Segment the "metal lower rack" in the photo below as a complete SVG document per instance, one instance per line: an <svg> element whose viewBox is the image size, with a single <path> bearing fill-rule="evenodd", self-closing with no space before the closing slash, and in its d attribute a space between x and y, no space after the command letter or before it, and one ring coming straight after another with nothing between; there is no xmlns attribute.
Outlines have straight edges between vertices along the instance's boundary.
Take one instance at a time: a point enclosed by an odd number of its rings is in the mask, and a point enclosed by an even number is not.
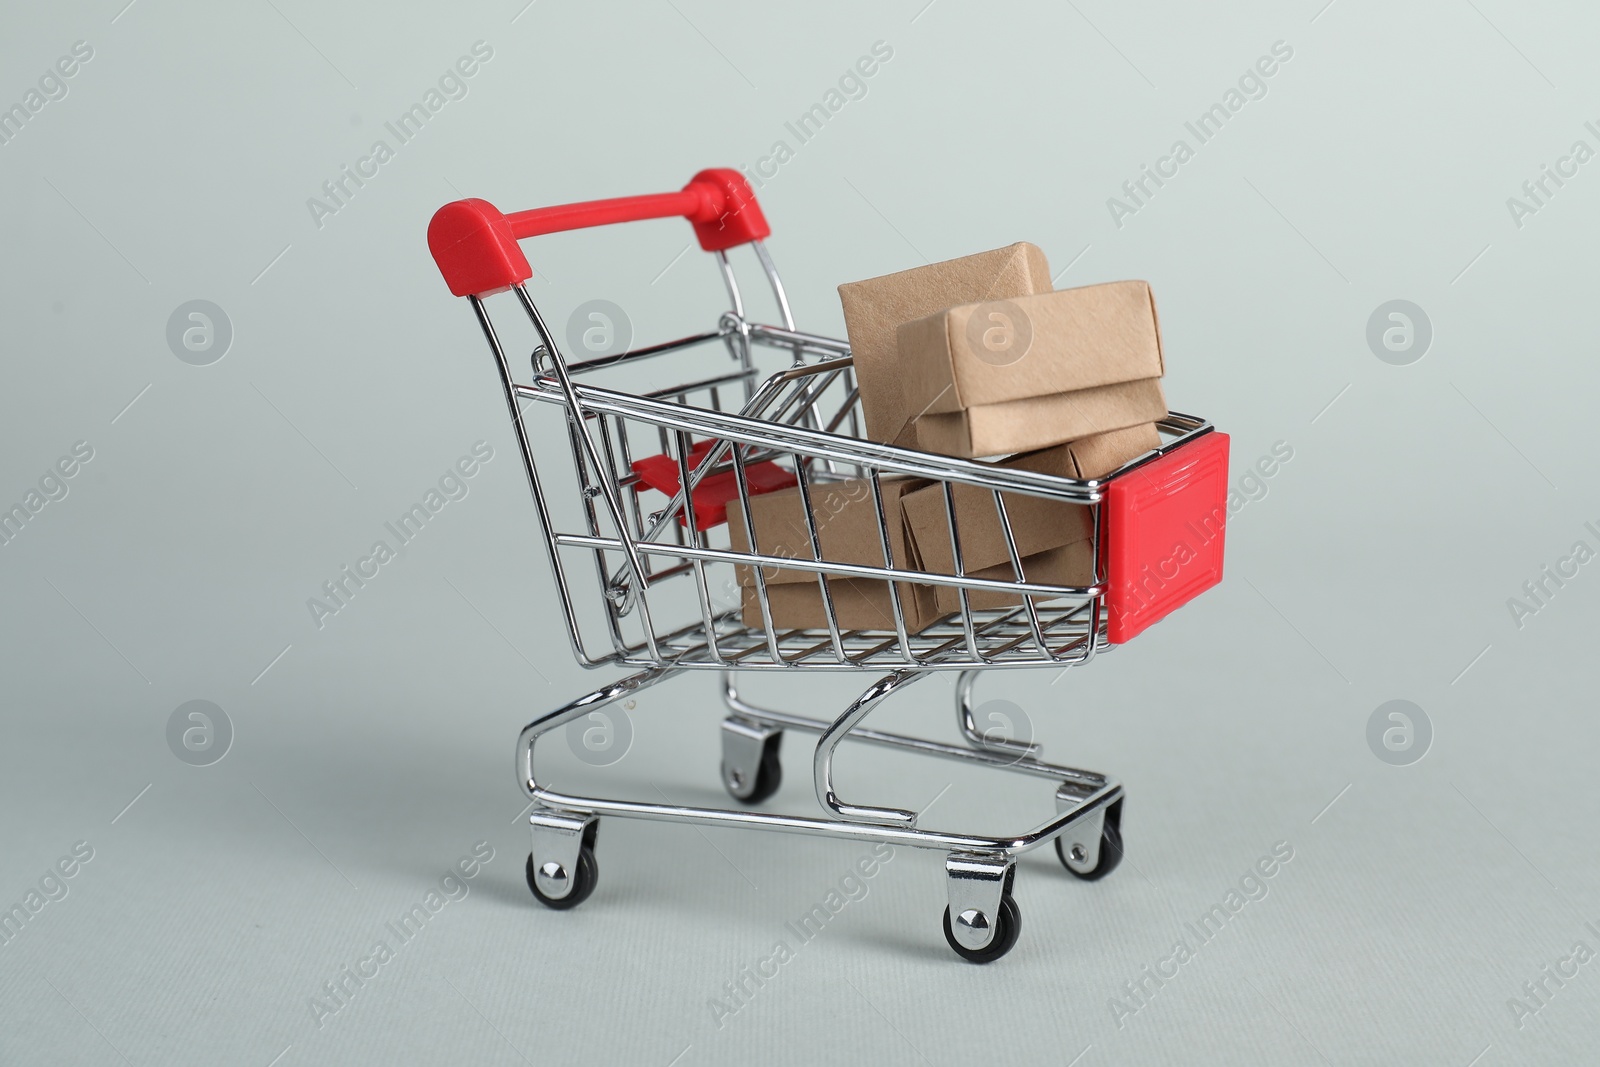
<svg viewBox="0 0 1600 1067"><path fill-rule="evenodd" d="M675 669L783 670L796 668L838 670L903 668L905 656L894 634L872 630L841 630L839 639L846 658L839 662L831 636L826 629L775 630L777 656L773 656L766 631L742 625L734 609L717 616L715 642L698 623L679 633L664 635L657 645L662 661ZM1062 667L1081 665L1105 645L1105 628L1090 633L1090 613L1085 605L1037 607L1038 626L1046 641L1042 654L1033 639L1035 634L1022 608L972 612L978 655L970 654L966 632L959 620L945 620L909 637L912 660L917 668L945 670L1038 667L1041 654ZM643 665L653 662L639 645L630 650L638 659L623 657L622 663Z"/></svg>

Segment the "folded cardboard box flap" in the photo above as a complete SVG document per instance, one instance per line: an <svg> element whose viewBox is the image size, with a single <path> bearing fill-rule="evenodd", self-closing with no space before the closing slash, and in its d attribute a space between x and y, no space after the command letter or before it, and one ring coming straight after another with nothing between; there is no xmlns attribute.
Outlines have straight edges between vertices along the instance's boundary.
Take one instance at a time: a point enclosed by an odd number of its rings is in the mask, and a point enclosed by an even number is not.
<svg viewBox="0 0 1600 1067"><path fill-rule="evenodd" d="M1050 292L1049 266L1043 252L1036 245L1020 242L1003 248L838 286L860 391L868 439L908 447L918 447L913 420L920 408L908 405L901 388L903 369L898 360L896 331L901 324L940 312L952 306Z"/></svg>
<svg viewBox="0 0 1600 1067"><path fill-rule="evenodd" d="M898 362L903 372L901 384L907 409L920 414L957 412L962 409L1161 376L1164 370L1158 323L1151 288L1145 281L1122 281L1010 298L999 297L947 309L901 325L897 332Z"/></svg>
<svg viewBox="0 0 1600 1067"><path fill-rule="evenodd" d="M1160 379L1146 379L972 407L961 411L921 415L917 420L918 447L926 451L967 458L1001 455L1048 447L1097 434L1161 420L1168 412Z"/></svg>

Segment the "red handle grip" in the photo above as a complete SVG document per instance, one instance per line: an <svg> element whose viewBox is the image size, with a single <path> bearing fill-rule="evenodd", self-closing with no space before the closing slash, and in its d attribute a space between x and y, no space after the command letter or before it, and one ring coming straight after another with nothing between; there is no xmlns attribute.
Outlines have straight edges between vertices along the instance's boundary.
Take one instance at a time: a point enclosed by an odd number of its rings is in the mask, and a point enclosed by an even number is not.
<svg viewBox="0 0 1600 1067"><path fill-rule="evenodd" d="M436 212L428 227L428 246L453 295L490 295L526 281L533 273L517 242L522 239L562 231L647 219L680 216L689 220L703 249L716 252L770 236L770 229L748 183L736 169L709 169L700 172L679 192L587 202L543 208L504 215L485 200L469 199L448 203Z"/></svg>

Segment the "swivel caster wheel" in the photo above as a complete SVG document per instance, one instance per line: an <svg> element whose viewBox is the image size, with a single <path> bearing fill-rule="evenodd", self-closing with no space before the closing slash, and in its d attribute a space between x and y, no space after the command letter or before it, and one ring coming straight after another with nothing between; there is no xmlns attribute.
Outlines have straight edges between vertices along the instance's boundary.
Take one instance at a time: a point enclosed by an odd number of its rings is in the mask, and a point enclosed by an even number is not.
<svg viewBox="0 0 1600 1067"><path fill-rule="evenodd" d="M586 846L580 849L575 869L570 876L570 889L562 896L550 896L542 886L556 888L569 881L569 876L560 864L548 862L536 869L533 853L529 854L526 866L526 879L533 894L543 905L556 910L564 910L576 907L589 897L597 884L598 870L593 850Z"/></svg>
<svg viewBox="0 0 1600 1067"><path fill-rule="evenodd" d="M1015 946L1021 930L1020 911L1012 895L1016 859L1008 853L951 853L945 858L949 901L943 915L943 929L948 944L962 958L975 963L989 963L1002 957Z"/></svg>
<svg viewBox="0 0 1600 1067"><path fill-rule="evenodd" d="M588 898L597 884L598 872L594 851L599 821L595 816L540 808L530 813L529 819L532 832L532 847L526 865L526 881L535 898L550 909L563 910L575 907Z"/></svg>
<svg viewBox="0 0 1600 1067"><path fill-rule="evenodd" d="M1071 830L1056 838L1055 847L1060 860L1069 873L1084 881L1099 880L1115 870L1123 858L1124 846L1120 828L1122 800L1118 799L1105 810L1098 838L1090 834L1090 842L1075 841Z"/></svg>
<svg viewBox="0 0 1600 1067"><path fill-rule="evenodd" d="M943 918L943 928L946 939L951 948L966 960L976 963L989 963L1002 957L1014 947L1020 934L1021 925L1020 910L1010 893L1006 893L1001 900L999 909L992 924L982 913L964 912L957 920L970 930L991 924L994 929L992 939L982 948L970 948L962 943L953 927L950 907L946 907Z"/></svg>
<svg viewBox="0 0 1600 1067"><path fill-rule="evenodd" d="M724 786L732 797L747 804L758 804L775 794L782 783L782 769L779 756L782 733L781 729L730 717L722 722L723 754L721 777Z"/></svg>

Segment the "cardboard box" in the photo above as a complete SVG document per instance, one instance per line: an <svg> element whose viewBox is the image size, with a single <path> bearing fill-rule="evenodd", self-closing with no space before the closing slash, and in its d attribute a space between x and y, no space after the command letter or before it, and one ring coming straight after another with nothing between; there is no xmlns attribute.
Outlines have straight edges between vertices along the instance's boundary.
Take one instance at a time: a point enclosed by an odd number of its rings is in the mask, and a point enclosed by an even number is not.
<svg viewBox="0 0 1600 1067"><path fill-rule="evenodd" d="M840 578L827 581L841 631L854 629L894 631L895 625L888 581L869 579ZM777 629L827 629L821 590L813 574L806 583L780 583L767 585L768 602ZM945 614L938 609L934 589L928 586L899 583L903 619L909 635L925 629ZM742 615L745 625L758 629L764 626L757 589L751 586L741 588Z"/></svg>
<svg viewBox="0 0 1600 1067"><path fill-rule="evenodd" d="M870 483L859 478L835 482L809 484L811 503L823 560L863 566L884 567L885 560ZM814 559L798 486L751 497L750 508L760 554L808 560ZM915 478L885 477L880 479L892 563L897 569L918 570L907 536L902 511L902 497L927 483ZM762 575L769 584L815 583L817 572L799 569L767 567ZM741 509L734 505L728 509L730 542L735 552L751 551ZM736 565L737 582L745 587L755 586L755 567Z"/></svg>
<svg viewBox="0 0 1600 1067"><path fill-rule="evenodd" d="M996 297L943 310L897 328L897 350L905 404L919 415L952 412L1162 376L1164 369L1158 322L1151 288L1145 281L1123 281L1011 298Z"/></svg>
<svg viewBox="0 0 1600 1067"><path fill-rule="evenodd" d="M1094 531L1091 508L1009 491L1001 494L1027 581L1083 587L1093 583L1091 543ZM1009 458L991 465L1087 481L1102 478L1161 444L1160 434L1148 423ZM950 492L967 575L1011 581L1016 579L991 490L954 483ZM943 484L930 484L907 493L901 502L914 553L923 571L952 576L955 572ZM974 609L1020 604L1018 595L968 591ZM959 610L959 592L951 586L937 586L936 603L941 614Z"/></svg>
<svg viewBox="0 0 1600 1067"><path fill-rule="evenodd" d="M1091 541L1086 538L1023 558L1023 570L1028 582L1070 586L1089 586L1093 580L1093 558ZM1021 604L1022 595L986 590L968 590L969 607L974 611L1015 607ZM935 586L935 610L940 617L960 610L960 590L950 586ZM968 573L975 577L1015 582L1015 569L1007 562ZM1036 595L1036 604L1049 598Z"/></svg>
<svg viewBox="0 0 1600 1067"><path fill-rule="evenodd" d="M886 565L870 482L854 479L840 482L810 484L810 496L823 560L874 567ZM752 497L749 506L761 554L808 560L814 559L798 487ZM816 571L770 566L763 571L775 625L781 628L826 628L826 619ZM895 629L888 581L840 576L827 579L840 626L845 629ZM902 506L904 496L927 483L917 479L888 477L880 479L892 566L898 569L920 570L906 530ZM898 585L907 632L919 632L937 619L932 588L902 581ZM736 564L746 626L764 626L755 589L755 567ZM730 543L735 551L751 551L743 516L737 507L728 508Z"/></svg>
<svg viewBox="0 0 1600 1067"><path fill-rule="evenodd" d="M927 451L966 458L993 456L1043 448L1114 430L1156 421L1167 416L1166 400L1159 379L1150 378L1041 397L1028 398L977 407L958 412L923 415L916 420L917 447Z"/></svg>
<svg viewBox="0 0 1600 1067"><path fill-rule="evenodd" d="M1039 247L1023 242L990 251L839 286L839 292L859 386L868 439L908 447L920 447L914 420L922 411L907 403L901 388L903 370L897 358L897 329L902 325L954 306L993 300L1007 300L1052 290L1047 260Z"/></svg>
<svg viewBox="0 0 1600 1067"><path fill-rule="evenodd" d="M916 439L921 449L970 458L1036 449L1159 419L1167 413L1159 378L1165 372L1158 318L1149 285L1142 281L1124 281L954 307L903 325L896 331L905 405L916 412Z"/></svg>

